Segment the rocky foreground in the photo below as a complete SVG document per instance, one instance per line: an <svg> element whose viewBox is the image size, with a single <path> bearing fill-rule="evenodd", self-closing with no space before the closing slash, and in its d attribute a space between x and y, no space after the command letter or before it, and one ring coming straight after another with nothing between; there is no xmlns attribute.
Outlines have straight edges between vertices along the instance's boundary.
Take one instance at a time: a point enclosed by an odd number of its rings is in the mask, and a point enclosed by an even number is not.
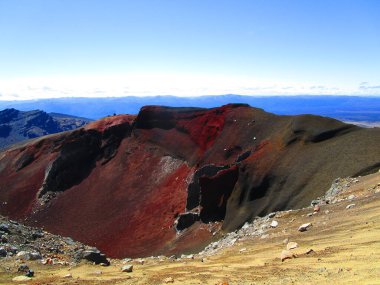
<svg viewBox="0 0 380 285"><path fill-rule="evenodd" d="M311 201L310 207L297 210L274 212L246 223L239 230L226 234L215 230L215 240L198 253L178 256L158 256L133 259L107 259L99 252L69 238L52 235L40 229L22 226L16 222L2 218L0 226L1 237L0 258L0 284L107 284L305 284L376 284L380 271L380 243L378 239L380 232L380 172L364 177L337 179L323 197ZM104 260L95 260L90 256L100 258Z"/></svg>
<svg viewBox="0 0 380 285"><path fill-rule="evenodd" d="M41 229L26 226L4 217L0 216L0 263L4 271L12 273L17 269L17 273L22 275L16 276L12 281L27 281L34 276L34 270L27 265L37 262L46 265L50 265L73 266L84 260L107 267L110 263L106 256L96 249L75 241L68 237L63 237L51 234ZM8 263L12 266L3 266Z"/></svg>

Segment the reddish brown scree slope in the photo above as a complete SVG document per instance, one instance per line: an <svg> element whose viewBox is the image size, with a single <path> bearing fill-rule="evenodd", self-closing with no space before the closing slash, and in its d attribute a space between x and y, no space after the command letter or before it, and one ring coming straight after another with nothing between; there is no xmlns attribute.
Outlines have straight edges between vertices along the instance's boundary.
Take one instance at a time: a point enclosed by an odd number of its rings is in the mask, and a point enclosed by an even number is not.
<svg viewBox="0 0 380 285"><path fill-rule="evenodd" d="M136 117L125 115L109 117L93 123L82 129L41 138L4 152L0 154L0 212L15 219L25 220L29 224L41 226L54 233L65 235L97 247L112 257L139 256L188 252L199 248L212 237L212 233L219 222L226 231L235 229L256 216L279 210L306 205L312 199L324 193L334 178L367 173L378 169L380 165L380 129L364 129L331 119L314 116L276 116L246 105L233 104L214 109L174 108L152 106L144 107Z"/></svg>

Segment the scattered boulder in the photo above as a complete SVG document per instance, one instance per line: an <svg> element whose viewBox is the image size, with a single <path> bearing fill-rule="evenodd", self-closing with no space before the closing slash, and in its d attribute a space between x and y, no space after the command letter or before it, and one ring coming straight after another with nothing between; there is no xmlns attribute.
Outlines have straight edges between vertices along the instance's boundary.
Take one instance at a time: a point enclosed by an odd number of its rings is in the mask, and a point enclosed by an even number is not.
<svg viewBox="0 0 380 285"><path fill-rule="evenodd" d="M65 275L62 277L67 279L69 278L72 278L72 274L70 273Z"/></svg>
<svg viewBox="0 0 380 285"><path fill-rule="evenodd" d="M40 253L36 252L32 252L31 254L30 252L30 260L38 260L42 259L42 257Z"/></svg>
<svg viewBox="0 0 380 285"><path fill-rule="evenodd" d="M26 272L25 276L30 277L34 277L34 271L30 269Z"/></svg>
<svg viewBox="0 0 380 285"><path fill-rule="evenodd" d="M44 237L44 233L41 231L36 231L32 233L32 237L34 240L40 238Z"/></svg>
<svg viewBox="0 0 380 285"><path fill-rule="evenodd" d="M0 231L7 233L8 233L10 232L9 227L9 225L4 223L3 223L1 224L0 225Z"/></svg>
<svg viewBox="0 0 380 285"><path fill-rule="evenodd" d="M133 270L133 265L124 265L121 269L122 272L132 272Z"/></svg>
<svg viewBox="0 0 380 285"><path fill-rule="evenodd" d="M90 249L92 250L87 250L83 251L82 255L82 259L84 259L88 261L93 262L96 264L100 264L102 263L106 265L110 265L110 263L106 257L107 256L99 251L100 250L94 249Z"/></svg>
<svg viewBox="0 0 380 285"><path fill-rule="evenodd" d="M8 241L8 239L6 235L0 235L0 242L3 243L7 243Z"/></svg>
<svg viewBox="0 0 380 285"><path fill-rule="evenodd" d="M348 196L348 200L352 200L355 199L356 196L352 194Z"/></svg>
<svg viewBox="0 0 380 285"><path fill-rule="evenodd" d="M298 247L298 243L294 242L288 242L287 246L287 250L289 250L294 249Z"/></svg>
<svg viewBox="0 0 380 285"><path fill-rule="evenodd" d="M298 230L301 232L307 231L310 226L312 226L312 223L304 223L306 224L302 224L299 228Z"/></svg>
<svg viewBox="0 0 380 285"><path fill-rule="evenodd" d="M346 206L346 209L350 209L354 207L356 205L354 204L350 204Z"/></svg>
<svg viewBox="0 0 380 285"><path fill-rule="evenodd" d="M15 246L9 245L11 246L7 246L7 250L9 254L10 252L12 255L17 253L18 252L18 248Z"/></svg>
<svg viewBox="0 0 380 285"><path fill-rule="evenodd" d="M311 206L315 206L319 204L320 202L320 200L312 200L311 202Z"/></svg>
<svg viewBox="0 0 380 285"><path fill-rule="evenodd" d="M164 281L166 283L174 283L174 279L171 277L167 277L169 278L165 278Z"/></svg>
<svg viewBox="0 0 380 285"><path fill-rule="evenodd" d="M6 257L7 255L7 250L3 247L1 247L0 250L0 257Z"/></svg>
<svg viewBox="0 0 380 285"><path fill-rule="evenodd" d="M30 252L24 251L19 251L21 252L17 253L16 257L20 259L26 260L30 260Z"/></svg>
<svg viewBox="0 0 380 285"><path fill-rule="evenodd" d="M25 272L26 273L29 269L28 265L24 264L20 264L18 268L18 272Z"/></svg>
<svg viewBox="0 0 380 285"><path fill-rule="evenodd" d="M287 259L291 259L295 257L296 257L296 255L290 251L288 250L283 250L281 253L280 258L282 262Z"/></svg>
<svg viewBox="0 0 380 285"><path fill-rule="evenodd" d="M42 259L42 257L40 253L36 252L20 251L21 252L17 253L16 257L23 260L37 260Z"/></svg>
<svg viewBox="0 0 380 285"><path fill-rule="evenodd" d="M314 250L310 248L311 249L307 249L305 253L308 254L314 253Z"/></svg>
<svg viewBox="0 0 380 285"><path fill-rule="evenodd" d="M314 211L315 213L320 211L320 206L318 204L314 206Z"/></svg>

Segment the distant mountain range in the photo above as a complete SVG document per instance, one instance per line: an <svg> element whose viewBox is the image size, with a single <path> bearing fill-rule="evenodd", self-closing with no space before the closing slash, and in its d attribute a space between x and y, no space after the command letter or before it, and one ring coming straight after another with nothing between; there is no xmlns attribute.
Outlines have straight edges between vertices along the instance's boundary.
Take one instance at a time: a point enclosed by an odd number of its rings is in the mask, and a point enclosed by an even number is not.
<svg viewBox="0 0 380 285"><path fill-rule="evenodd" d="M21 111L11 108L0 111L0 149L12 144L28 139L39 137L45 135L71 130L75 129L84 125L91 121L88 119L55 113L51 113L49 114L43 111L38 110L28 111Z"/></svg>
<svg viewBox="0 0 380 285"><path fill-rule="evenodd" d="M261 108L268 112L283 115L312 114L331 117L344 121L367 122L380 122L380 97L338 96L249 96L229 94L231 95L223 95L192 97L159 96L141 97L136 97L132 96L126 97L102 98L71 98L45 99L25 101L0 101L0 110L6 108L15 108L21 110L41 109L47 112L61 113L94 119L98 119L109 115L118 114L137 114L142 106L149 105L157 105L177 107L198 107L209 108L216 107L230 103L245 103L255 107Z"/></svg>

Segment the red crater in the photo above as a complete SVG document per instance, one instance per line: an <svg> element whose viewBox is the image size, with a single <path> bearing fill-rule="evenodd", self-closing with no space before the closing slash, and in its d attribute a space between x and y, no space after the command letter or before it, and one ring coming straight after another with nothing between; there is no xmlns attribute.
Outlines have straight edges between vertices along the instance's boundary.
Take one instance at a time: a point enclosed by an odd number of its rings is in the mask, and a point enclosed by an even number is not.
<svg viewBox="0 0 380 285"><path fill-rule="evenodd" d="M81 129L40 138L0 153L0 213L29 224L39 226L54 233L70 237L99 248L111 257L140 257L161 254L178 254L199 250L212 239L212 232L221 227L226 231L234 230L258 215L264 215L275 210L281 210L308 205L310 200L323 194L335 178L363 174L377 170L380 160L380 129L364 129L334 120L313 116L278 116L241 104L232 104L212 109L186 108L174 108L154 106L144 107L137 116L121 115L106 118L92 123Z"/></svg>

